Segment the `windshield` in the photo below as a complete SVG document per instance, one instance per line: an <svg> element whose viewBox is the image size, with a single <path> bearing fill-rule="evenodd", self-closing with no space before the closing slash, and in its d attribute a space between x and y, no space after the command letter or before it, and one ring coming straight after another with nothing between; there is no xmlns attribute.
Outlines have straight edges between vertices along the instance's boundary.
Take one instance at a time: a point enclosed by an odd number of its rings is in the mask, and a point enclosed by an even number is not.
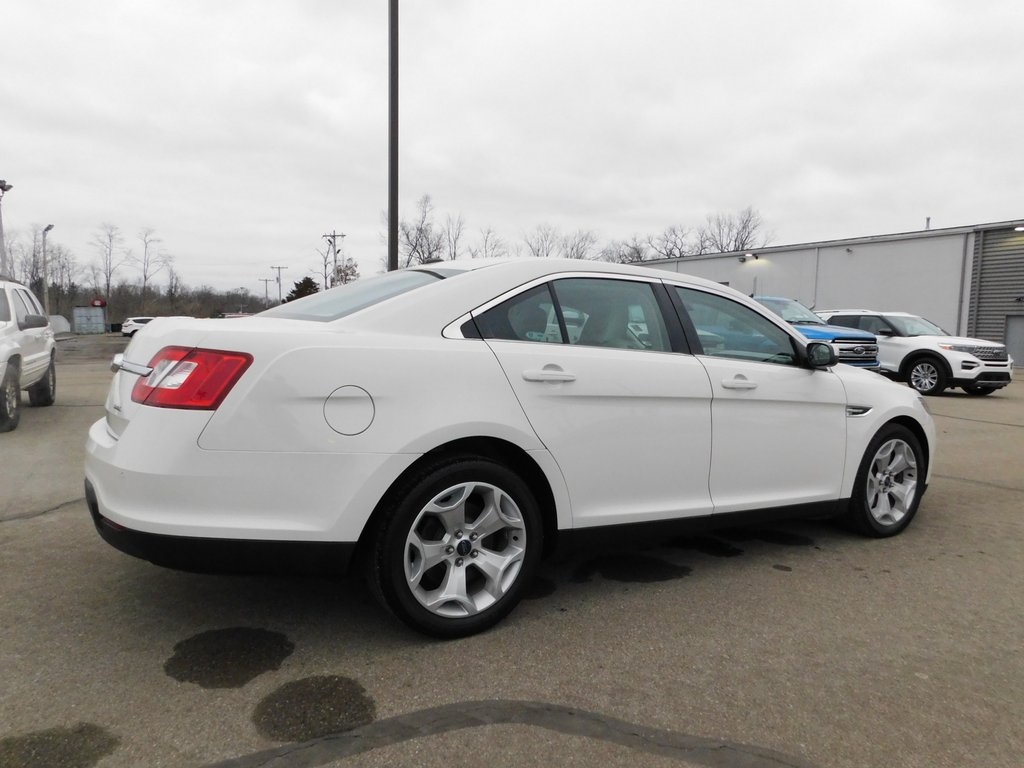
<svg viewBox="0 0 1024 768"><path fill-rule="evenodd" d="M339 319L380 302L442 279L448 274L445 270L409 270L391 272L363 279L281 305L262 312L258 316L327 322Z"/></svg>
<svg viewBox="0 0 1024 768"><path fill-rule="evenodd" d="M809 309L797 301L783 298L770 298L760 297L757 301L788 322L812 325L826 325L823 321Z"/></svg>
<svg viewBox="0 0 1024 768"><path fill-rule="evenodd" d="M915 316L895 316L891 315L884 318L895 327L900 335L905 336L940 335L949 335L946 331L939 326L924 318Z"/></svg>

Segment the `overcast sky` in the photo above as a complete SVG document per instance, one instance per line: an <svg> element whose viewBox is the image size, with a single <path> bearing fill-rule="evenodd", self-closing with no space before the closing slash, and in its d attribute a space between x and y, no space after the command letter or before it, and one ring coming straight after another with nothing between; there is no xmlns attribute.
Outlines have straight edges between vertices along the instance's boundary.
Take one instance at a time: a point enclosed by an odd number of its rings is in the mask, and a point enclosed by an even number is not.
<svg viewBox="0 0 1024 768"><path fill-rule="evenodd" d="M400 216L411 219L418 197L431 194L438 217L463 215L469 245L488 226L510 244L543 222L564 231L592 229L601 242L660 232L669 225L698 226L707 215L752 206L761 213L774 245L924 229L1000 221L1022 217L1024 6L1019 0L828 0L722 0L400 0L401 79ZM159 0L0 0L0 176L15 186L2 200L6 234L29 237L33 225L55 224L49 240L71 249L81 266L97 260L91 240L102 222L117 224L131 248L141 227L155 228L184 283L263 293L271 266L284 266L285 292L304 275L317 273L325 231L345 232L344 250L367 276L380 270L386 254L381 215L387 206L387 0ZM127 266L117 276L138 279Z"/></svg>

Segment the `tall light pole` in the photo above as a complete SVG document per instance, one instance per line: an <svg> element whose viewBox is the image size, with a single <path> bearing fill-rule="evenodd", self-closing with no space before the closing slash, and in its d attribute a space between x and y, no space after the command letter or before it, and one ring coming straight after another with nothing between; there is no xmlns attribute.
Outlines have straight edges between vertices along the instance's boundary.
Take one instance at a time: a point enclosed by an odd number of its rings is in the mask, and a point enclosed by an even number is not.
<svg viewBox="0 0 1024 768"><path fill-rule="evenodd" d="M48 318L50 314L49 297L48 263L47 256L47 233L54 228L54 224L48 224L42 231L42 269L43 295L44 311Z"/></svg>
<svg viewBox="0 0 1024 768"><path fill-rule="evenodd" d="M389 9L389 164L388 223L388 270L393 271L398 269L398 181L399 177L398 160L399 88L398 89L399 66L398 0L390 0Z"/></svg>
<svg viewBox="0 0 1024 768"><path fill-rule="evenodd" d="M6 243L3 230L2 213L2 209L0 209L0 275L13 276L13 271L8 264L7 260ZM8 183L6 180L0 179L0 202L5 193L11 189L13 185Z"/></svg>

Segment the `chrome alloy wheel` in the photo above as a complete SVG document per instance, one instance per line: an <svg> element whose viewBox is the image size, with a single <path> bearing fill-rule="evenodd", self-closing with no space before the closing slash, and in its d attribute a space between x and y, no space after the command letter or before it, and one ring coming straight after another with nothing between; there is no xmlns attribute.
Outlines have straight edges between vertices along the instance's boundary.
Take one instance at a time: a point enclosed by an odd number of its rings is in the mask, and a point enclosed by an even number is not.
<svg viewBox="0 0 1024 768"><path fill-rule="evenodd" d="M895 437L882 444L876 452L869 468L867 477L866 500L869 512L880 525L889 526L897 524L908 514L915 499L918 477L917 464L914 452L908 443Z"/></svg>
<svg viewBox="0 0 1024 768"><path fill-rule="evenodd" d="M404 566L408 586L415 599L432 614L447 618L458 618L475 615L495 604L510 590L516 580L525 557L527 540L523 515L515 501L505 492L496 486L480 482L465 482L442 491L423 507L415 519L406 538Z"/></svg>
<svg viewBox="0 0 1024 768"><path fill-rule="evenodd" d="M18 384L14 377L9 375L2 382L2 390L0 390L0 397L3 401L4 413L9 414L13 414L18 410L20 394Z"/></svg>
<svg viewBox="0 0 1024 768"><path fill-rule="evenodd" d="M911 370L910 379L911 386L919 392L929 392L936 388L940 377L939 371L936 365L931 362L926 361L922 361L915 364Z"/></svg>

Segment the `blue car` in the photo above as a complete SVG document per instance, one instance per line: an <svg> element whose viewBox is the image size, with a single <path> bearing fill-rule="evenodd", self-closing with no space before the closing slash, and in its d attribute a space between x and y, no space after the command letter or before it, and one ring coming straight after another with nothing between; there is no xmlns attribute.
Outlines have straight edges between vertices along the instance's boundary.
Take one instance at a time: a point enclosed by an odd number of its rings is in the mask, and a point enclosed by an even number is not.
<svg viewBox="0 0 1024 768"><path fill-rule="evenodd" d="M799 330L807 339L815 341L826 341L833 344L840 362L858 367L879 371L879 364L877 339L873 334L853 328L829 325L801 303L789 298L765 296L754 296L753 298Z"/></svg>

